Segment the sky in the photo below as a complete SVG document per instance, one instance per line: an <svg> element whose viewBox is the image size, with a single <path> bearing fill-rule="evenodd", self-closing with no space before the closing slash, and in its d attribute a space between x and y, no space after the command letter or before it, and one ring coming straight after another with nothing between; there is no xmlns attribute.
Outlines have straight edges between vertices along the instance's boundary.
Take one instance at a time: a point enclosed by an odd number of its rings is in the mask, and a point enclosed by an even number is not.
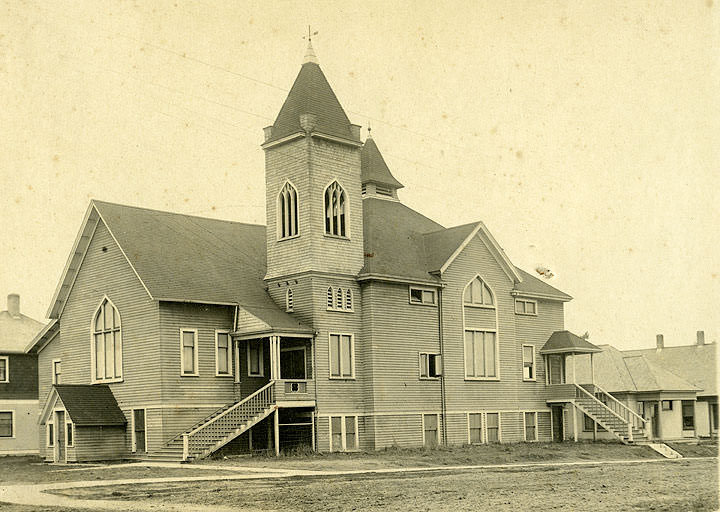
<svg viewBox="0 0 720 512"><path fill-rule="evenodd" d="M708 342L720 338L720 186L719 3L708 0L664 2L499 2L276 1L272 2L0 1L0 191L3 218L0 251L0 310L8 293L20 293L22 313L43 320L91 198L151 208L252 223L265 223L262 128L271 124L301 66L309 24L321 67L352 122L372 129L373 136L396 178L406 186L399 194L402 202L448 227L483 220L515 265L529 271L542 266L554 272L550 284L575 297L565 308L565 327L578 334L589 333L591 341L628 349L654 346L656 333L664 333L666 345L693 344L696 330L705 330Z"/></svg>

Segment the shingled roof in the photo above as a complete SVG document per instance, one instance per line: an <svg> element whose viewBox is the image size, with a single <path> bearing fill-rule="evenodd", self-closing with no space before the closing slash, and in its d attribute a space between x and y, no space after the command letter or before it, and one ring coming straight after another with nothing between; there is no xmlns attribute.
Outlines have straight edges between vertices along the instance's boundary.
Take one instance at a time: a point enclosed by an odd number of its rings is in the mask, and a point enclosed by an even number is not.
<svg viewBox="0 0 720 512"><path fill-rule="evenodd" d="M372 137L368 136L361 151L361 182L364 184L370 182L388 186L393 189L398 189L404 187L391 173L384 159Z"/></svg>
<svg viewBox="0 0 720 512"><path fill-rule="evenodd" d="M584 339L568 331L554 331L540 351L541 354L566 353L589 353L600 352L601 349Z"/></svg>
<svg viewBox="0 0 720 512"><path fill-rule="evenodd" d="M316 116L316 124L313 131L346 139L359 142L358 138L352 133L350 121L317 62L308 61L304 63L272 127L271 136L264 142L267 144L297 133L305 133L299 121L302 114L312 114Z"/></svg>
<svg viewBox="0 0 720 512"><path fill-rule="evenodd" d="M108 426L125 425L127 421L108 385L54 385L54 389L75 426Z"/></svg>

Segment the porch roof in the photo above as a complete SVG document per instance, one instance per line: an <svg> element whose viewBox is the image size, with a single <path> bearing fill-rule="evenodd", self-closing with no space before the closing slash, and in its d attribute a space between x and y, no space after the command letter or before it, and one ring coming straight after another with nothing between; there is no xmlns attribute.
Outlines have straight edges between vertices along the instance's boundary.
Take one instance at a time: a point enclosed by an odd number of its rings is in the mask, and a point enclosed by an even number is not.
<svg viewBox="0 0 720 512"><path fill-rule="evenodd" d="M238 338L247 338L260 337L270 335L282 335L292 337L312 337L315 330L296 320L292 315L283 311L276 307L250 306L240 306L238 309L237 330L231 336Z"/></svg>
<svg viewBox="0 0 720 512"><path fill-rule="evenodd" d="M594 353L603 351L600 348L590 343L586 340L568 331L554 331L540 351L541 354L580 353Z"/></svg>
<svg viewBox="0 0 720 512"><path fill-rule="evenodd" d="M120 409L110 388L106 385L54 385L47 402L41 420L46 421L51 408L49 405L54 403L55 397L59 399L75 426L118 426L127 424L125 416Z"/></svg>

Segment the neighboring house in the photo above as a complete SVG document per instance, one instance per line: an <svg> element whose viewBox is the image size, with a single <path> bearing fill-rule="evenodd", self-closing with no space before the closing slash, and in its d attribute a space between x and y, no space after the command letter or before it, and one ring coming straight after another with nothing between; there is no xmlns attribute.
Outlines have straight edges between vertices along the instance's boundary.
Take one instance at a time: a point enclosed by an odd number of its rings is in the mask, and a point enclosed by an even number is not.
<svg viewBox="0 0 720 512"><path fill-rule="evenodd" d="M373 450L386 447L495 442L546 441L567 436L552 424L563 419L578 386L552 382L539 351L550 340L580 339L563 330L563 304L572 297L514 266L482 221L448 229L400 203L397 193L402 186L392 175L373 139L360 140L360 127L350 123L310 50L273 126L265 129L267 227L182 215L91 200L47 316L55 320L33 345L40 358L42 452L47 460L78 461L93 458L160 458L178 460L202 457L230 443L233 450L283 449L303 444L319 451ZM567 355L598 348L586 342L580 346L559 344L556 365L563 375ZM61 385L52 385L53 362L62 362ZM561 404L554 419L547 404L550 399Z"/></svg>
<svg viewBox="0 0 720 512"><path fill-rule="evenodd" d="M7 296L7 310L0 312L0 455L12 454L17 455L38 453L37 437L38 383L37 356L23 353L26 346L42 328L43 324L20 313L20 297L16 293Z"/></svg>

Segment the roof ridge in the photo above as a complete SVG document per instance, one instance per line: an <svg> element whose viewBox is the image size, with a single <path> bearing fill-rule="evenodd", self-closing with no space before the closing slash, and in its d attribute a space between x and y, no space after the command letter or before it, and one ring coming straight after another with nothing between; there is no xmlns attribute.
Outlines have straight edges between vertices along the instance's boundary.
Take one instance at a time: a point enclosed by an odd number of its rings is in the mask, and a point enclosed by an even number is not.
<svg viewBox="0 0 720 512"><path fill-rule="evenodd" d="M394 203L414 213L435 224L440 225L441 224L427 216L410 207L406 205L401 202L396 201ZM378 201L384 203L388 202L387 200L374 197L368 197L363 200L366 201ZM432 233L437 231L441 231L448 228L442 227L439 229L434 231L426 232L419 232L424 235Z"/></svg>
<svg viewBox="0 0 720 512"><path fill-rule="evenodd" d="M473 225L471 226L476 226L481 223L483 222L481 221L474 221L476 222L472 222L460 225L448 227L444 227L440 229L423 233L423 234L428 235L445 231L467 227Z"/></svg>
<svg viewBox="0 0 720 512"><path fill-rule="evenodd" d="M225 219L219 219L215 218L183 213L131 205L100 200L91 198L91 203L96 204L103 204L113 206L117 206L125 208L129 208L174 216L193 218L208 220L216 222L222 222L237 225L243 225L247 226L267 228L266 224L260 224L236 221Z"/></svg>

